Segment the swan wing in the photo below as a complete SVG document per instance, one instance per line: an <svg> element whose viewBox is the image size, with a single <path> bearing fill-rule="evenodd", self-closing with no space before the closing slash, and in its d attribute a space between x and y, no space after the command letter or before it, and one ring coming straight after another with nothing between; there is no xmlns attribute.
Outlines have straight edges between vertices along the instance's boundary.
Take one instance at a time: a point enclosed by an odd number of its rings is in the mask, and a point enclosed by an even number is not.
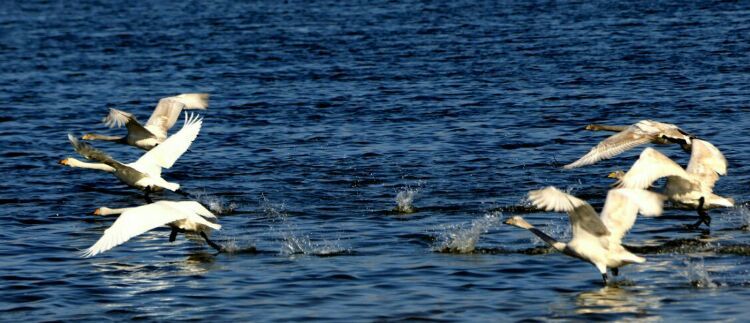
<svg viewBox="0 0 750 323"><path fill-rule="evenodd" d="M719 175L727 175L727 161L723 154L712 144L706 141L697 139L693 139L692 144L692 151L690 160L686 169L688 173L700 176L703 183L710 188L712 188L719 177Z"/></svg>
<svg viewBox="0 0 750 323"><path fill-rule="evenodd" d="M96 149L88 143L79 141L76 137L69 133L68 138L77 153L87 159L92 160L98 161L108 165L114 167L115 164L122 165L122 164L113 159L111 156L100 150Z"/></svg>
<svg viewBox="0 0 750 323"><path fill-rule="evenodd" d="M529 192L528 196L533 205L546 211L567 212L570 218L571 226L573 229L574 237L578 228L582 229L587 232L597 237L608 235L609 232L591 205L584 201L561 191L551 186L546 188Z"/></svg>
<svg viewBox="0 0 750 323"><path fill-rule="evenodd" d="M108 228L97 242L83 252L83 257L90 257L111 249L123 243L136 236L156 228L178 220L187 219L191 214L161 202L158 202L130 209L122 213L112 225Z"/></svg>
<svg viewBox="0 0 750 323"><path fill-rule="evenodd" d="M565 169L570 169L587 165L593 164L601 160L608 159L620 154L625 151L633 148L637 146L651 142L653 138L653 134L646 132L635 126L629 126L628 128L616 134L609 137L594 147L586 154L574 162L564 166Z"/></svg>
<svg viewBox="0 0 750 323"><path fill-rule="evenodd" d="M155 127L161 130L165 137L168 130L175 124L183 109L206 109L208 106L208 101L209 95L205 93L189 93L160 99L154 111L146 123L146 127Z"/></svg>
<svg viewBox="0 0 750 323"><path fill-rule="evenodd" d="M665 155L654 149L649 147L642 152L638 159L631 167L621 180L618 186L625 188L632 188L645 189L652 185L657 180L662 177L675 176L685 178L689 178L688 173L678 164Z"/></svg>
<svg viewBox="0 0 750 323"><path fill-rule="evenodd" d="M189 117L186 112L184 126L176 133L169 137L163 142L147 152L143 155L133 164L146 169L151 169L155 165L162 168L170 168L183 153L188 149L199 133L202 125L202 119L200 116L191 114Z"/></svg>
<svg viewBox="0 0 750 323"><path fill-rule="evenodd" d="M102 120L109 128L118 127L122 127L124 124L128 130L128 135L139 139L155 137L155 135L140 124L132 114L127 112L112 108L110 108L110 113Z"/></svg>
<svg viewBox="0 0 750 323"><path fill-rule="evenodd" d="M216 217L211 211L207 209L201 204L195 201L182 201L178 202L172 202L174 207L179 208L187 212L197 214L205 218L212 219L216 219Z"/></svg>
<svg viewBox="0 0 750 323"><path fill-rule="evenodd" d="M656 193L641 189L636 189L623 188L619 189L614 189L609 191L600 218L611 234L612 240L614 242L620 243L625 234L631 229L639 212L644 215L653 216L661 215L663 203L665 196Z"/></svg>

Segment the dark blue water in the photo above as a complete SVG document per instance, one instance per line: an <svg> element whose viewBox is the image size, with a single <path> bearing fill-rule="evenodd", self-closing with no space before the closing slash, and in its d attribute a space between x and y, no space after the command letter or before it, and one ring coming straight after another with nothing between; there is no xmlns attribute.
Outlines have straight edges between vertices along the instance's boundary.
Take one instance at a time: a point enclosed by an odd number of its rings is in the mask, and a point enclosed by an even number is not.
<svg viewBox="0 0 750 323"><path fill-rule="evenodd" d="M391 321L417 319L444 321L486 321L532 319L681 320L743 319L750 313L750 235L741 227L749 222L750 146L750 6L745 2L635 2L619 4L580 2L490 2L460 1L422 2L264 1L240 4L233 1L164 3L25 1L0 3L0 226L0 320L102 320L106 319L283 321L311 319L346 321ZM525 192L553 184L600 206L610 183L605 177L611 170L628 168L640 150L578 170L563 171L560 166L576 159L606 135L579 131L587 123L629 124L647 118L673 123L714 143L729 158L729 175L719 181L715 190L740 202L737 208L714 210L711 230L686 230L684 225L695 221L695 211L669 209L661 219L640 218L625 240L649 260L645 264L625 267L613 285L604 289L594 267L548 250L527 232L500 224L502 219L518 212L545 231L564 240L570 235L565 214L531 212L523 208ZM58 159L74 155L65 133L110 132L100 121L110 105L132 112L145 121L159 98L186 92L212 93L201 134L190 149L164 177L177 182L221 214L222 230L214 234L216 241L230 246L235 253L216 255L195 237L169 243L167 228L149 232L93 259L80 259L76 252L93 244L112 221L89 215L97 206L122 207L143 204L142 194L106 174L57 166ZM142 152L134 148L99 142L94 145L125 161L135 160ZM393 213L398 193L413 194L413 214ZM660 149L684 164L688 158L676 146ZM161 193L158 199L178 199L177 194ZM456 253L436 252L450 245Z"/></svg>

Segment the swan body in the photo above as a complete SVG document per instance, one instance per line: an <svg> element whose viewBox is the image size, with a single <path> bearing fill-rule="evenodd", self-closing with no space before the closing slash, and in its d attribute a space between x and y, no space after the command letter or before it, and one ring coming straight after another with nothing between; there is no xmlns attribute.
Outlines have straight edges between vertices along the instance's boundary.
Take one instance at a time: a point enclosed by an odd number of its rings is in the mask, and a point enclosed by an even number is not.
<svg viewBox="0 0 750 323"><path fill-rule="evenodd" d="M96 243L81 253L85 257L91 257L111 249L123 243L136 236L158 227L166 225L172 228L173 232L169 241L173 241L177 231L188 232L196 232L202 235L213 248L214 244L205 235L212 230L219 230L222 226L216 223L217 217L199 203L192 201L160 201L149 204L136 207L117 209L112 209L104 207L97 209L93 214L98 215L108 215L121 214L118 218L104 233Z"/></svg>
<svg viewBox="0 0 750 323"><path fill-rule="evenodd" d="M618 131L618 133L609 137L594 147L586 154L574 162L564 166L565 170L592 164L602 160L611 158L637 146L649 143L660 144L680 143L684 150L689 150L692 140L694 137L672 124L665 123L649 120L642 120L635 124L627 127L617 126L590 125L585 128L591 130Z"/></svg>
<svg viewBox="0 0 750 323"><path fill-rule="evenodd" d="M181 186L176 183L168 182L161 177L162 168L171 168L178 158L188 149L199 133L202 125L202 119L197 115L189 115L186 112L184 125L181 130L171 136L160 145L145 153L135 162L124 164L114 159L110 156L86 143L80 142L72 135L68 135L70 141L77 153L88 159L98 161L98 163L87 163L70 157L60 161L60 164L72 167L94 169L112 173L123 182L130 186L145 190L157 188L164 188L176 192Z"/></svg>
<svg viewBox="0 0 750 323"><path fill-rule="evenodd" d="M572 239L566 243L558 241L534 227L519 216L513 216L504 223L529 230L557 250L567 255L593 264L602 275L605 285L607 281L607 268L611 269L616 276L619 268L629 264L646 262L644 258L631 253L622 246L622 238L632 228L638 213L651 216L661 215L664 197L652 192L640 189L610 189L600 217L590 204L550 186L544 189L531 191L528 196L533 205L546 211L567 212L569 216L572 230Z"/></svg>
<svg viewBox="0 0 750 323"><path fill-rule="evenodd" d="M698 206L701 197L705 198L706 207L731 207L735 205L733 199L719 196L713 193L713 189L720 176L727 174L727 161L721 152L713 145L705 140L693 139L691 157L687 168L683 168L668 157L653 148L646 148L641 154L639 158L627 172L615 172L610 176L619 179L618 186L628 188L647 188L660 178L668 177L663 192L672 202L694 208Z"/></svg>
<svg viewBox="0 0 750 323"><path fill-rule="evenodd" d="M133 146L146 150L150 150L156 146L164 142L168 137L168 131L176 122L183 109L206 109L208 106L208 101L209 95L204 93L188 93L160 99L155 109L145 125L141 125L131 113L112 108L107 116L102 121L110 127L120 127L125 125L128 131L127 136L122 137L93 134L86 134L81 138L84 140L101 140L110 141Z"/></svg>

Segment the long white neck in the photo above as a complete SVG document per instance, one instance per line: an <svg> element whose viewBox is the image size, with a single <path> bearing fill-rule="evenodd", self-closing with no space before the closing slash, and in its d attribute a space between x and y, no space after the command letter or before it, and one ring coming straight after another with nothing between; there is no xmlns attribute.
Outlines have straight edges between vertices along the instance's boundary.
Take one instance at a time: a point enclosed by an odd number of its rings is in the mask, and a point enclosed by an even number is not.
<svg viewBox="0 0 750 323"><path fill-rule="evenodd" d="M105 216L108 215L114 215L121 214L126 211L130 209L132 209L132 207L128 208L119 208L113 209L105 207L102 207L97 210L99 215Z"/></svg>
<svg viewBox="0 0 750 323"><path fill-rule="evenodd" d="M68 158L66 165L72 167L81 168L94 169L103 171L108 172L115 172L114 168L108 165L101 163L89 163L78 160L74 158Z"/></svg>

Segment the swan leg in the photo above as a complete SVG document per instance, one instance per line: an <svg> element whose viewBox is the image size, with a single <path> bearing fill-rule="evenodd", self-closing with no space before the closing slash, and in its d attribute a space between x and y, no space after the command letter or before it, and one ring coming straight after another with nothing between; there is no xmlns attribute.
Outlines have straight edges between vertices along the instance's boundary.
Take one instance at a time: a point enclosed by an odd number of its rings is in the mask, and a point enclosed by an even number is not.
<svg viewBox="0 0 750 323"><path fill-rule="evenodd" d="M172 228L171 231L169 238L169 242L174 242L178 233L179 232L177 228Z"/></svg>
<svg viewBox="0 0 750 323"><path fill-rule="evenodd" d="M190 197L190 194L181 189L178 189L174 192L177 193L185 197Z"/></svg>
<svg viewBox="0 0 750 323"><path fill-rule="evenodd" d="M699 204L697 210L697 211L699 218L697 222L689 226L689 227L693 229L697 228L703 223L710 227L711 219L706 210L704 207L705 202L705 198L701 197L699 200Z"/></svg>
<svg viewBox="0 0 750 323"><path fill-rule="evenodd" d="M604 285L607 286L608 284L608 275L606 273L602 273L602 277Z"/></svg>
<svg viewBox="0 0 750 323"><path fill-rule="evenodd" d="M144 196L147 203L152 204L150 203L154 203L152 199L150 198L150 194L152 191L152 190L151 186L147 186L144 191L145 191L145 196Z"/></svg>
<svg viewBox="0 0 750 323"><path fill-rule="evenodd" d="M210 246L215 249L219 252L223 252L224 251L224 247L211 241L203 231L201 231L200 234L204 239L207 243Z"/></svg>
<svg viewBox="0 0 750 323"><path fill-rule="evenodd" d="M613 276L618 276L619 274L619 268L611 268L611 273L612 271Z"/></svg>

